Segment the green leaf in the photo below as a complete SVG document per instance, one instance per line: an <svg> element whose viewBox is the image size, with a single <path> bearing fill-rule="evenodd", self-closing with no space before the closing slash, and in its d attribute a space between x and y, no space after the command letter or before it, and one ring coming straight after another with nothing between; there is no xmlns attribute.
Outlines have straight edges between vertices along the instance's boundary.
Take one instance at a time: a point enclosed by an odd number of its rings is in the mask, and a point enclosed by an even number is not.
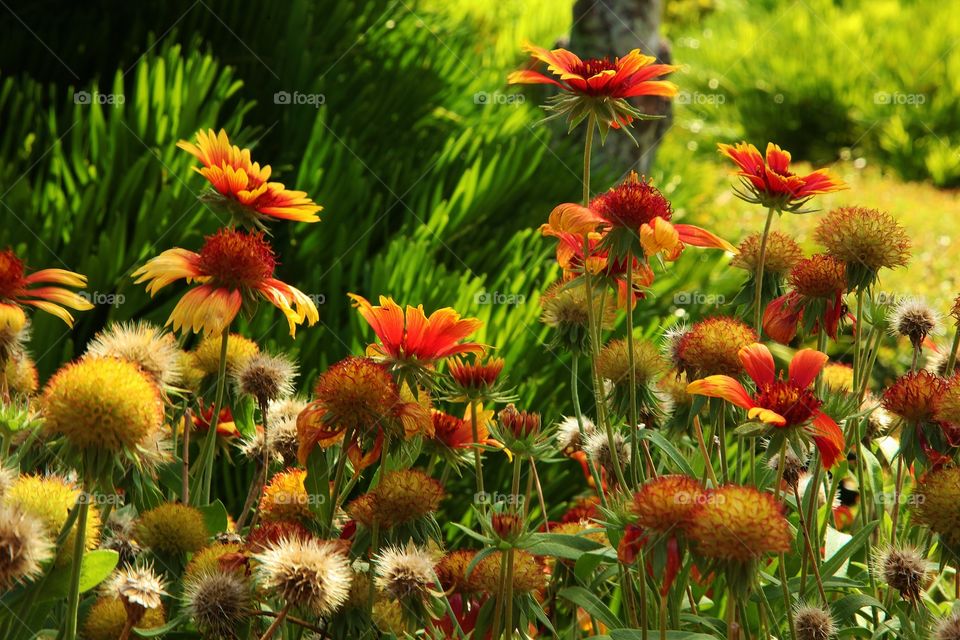
<svg viewBox="0 0 960 640"><path fill-rule="evenodd" d="M638 431L640 438L648 440L658 447L678 466L681 473L692 477L696 476L690 464L674 445L659 432L651 429L643 429Z"/></svg>
<svg viewBox="0 0 960 640"><path fill-rule="evenodd" d="M80 592L83 593L97 586L107 578L118 564L119 555L116 551L99 549L84 554L81 564L80 577ZM67 598L70 584L70 570L52 572L42 584L41 591L37 598L38 602Z"/></svg>
<svg viewBox="0 0 960 640"><path fill-rule="evenodd" d="M604 546L595 541L581 536L562 534L539 533L531 535L532 544L526 550L536 555L544 555L559 558L578 560L584 553L600 549Z"/></svg>
<svg viewBox="0 0 960 640"><path fill-rule="evenodd" d="M840 621L853 620L857 612L867 607L873 607L881 611L886 611L882 603L870 596L865 594L850 594L831 604L831 609L836 619Z"/></svg>
<svg viewBox="0 0 960 640"><path fill-rule="evenodd" d="M878 523L875 521L869 523L858 531L847 544L842 547L832 556L825 561L821 568L821 576L825 578L833 576L848 559L867 542L870 535Z"/></svg>
<svg viewBox="0 0 960 640"><path fill-rule="evenodd" d="M608 627L619 628L622 623L614 613L593 593L584 588L575 586L561 589L558 593L558 596L582 608L589 614Z"/></svg>
<svg viewBox="0 0 960 640"><path fill-rule="evenodd" d="M227 510L220 500L217 500L206 506L197 507L203 516L206 527L209 535L213 535L227 530L229 520Z"/></svg>

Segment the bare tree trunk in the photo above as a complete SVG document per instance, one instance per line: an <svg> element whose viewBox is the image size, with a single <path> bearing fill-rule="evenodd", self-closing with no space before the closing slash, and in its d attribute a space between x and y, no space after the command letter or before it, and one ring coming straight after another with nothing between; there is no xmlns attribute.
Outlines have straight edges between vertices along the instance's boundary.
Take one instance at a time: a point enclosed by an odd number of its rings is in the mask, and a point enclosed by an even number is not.
<svg viewBox="0 0 960 640"><path fill-rule="evenodd" d="M582 58L593 57L601 58L621 56L636 48L646 55L656 55L658 62L669 63L671 57L668 43L660 38L659 30L662 0L576 0L573 11L574 22L570 37L570 49ZM652 164L653 157L660 140L669 128L673 116L670 100L654 96L644 96L630 100L643 113L666 116L657 120L633 123L633 132L639 144L639 148L626 136L613 131L608 137L602 153L594 154L595 159L622 174L631 169L646 175Z"/></svg>

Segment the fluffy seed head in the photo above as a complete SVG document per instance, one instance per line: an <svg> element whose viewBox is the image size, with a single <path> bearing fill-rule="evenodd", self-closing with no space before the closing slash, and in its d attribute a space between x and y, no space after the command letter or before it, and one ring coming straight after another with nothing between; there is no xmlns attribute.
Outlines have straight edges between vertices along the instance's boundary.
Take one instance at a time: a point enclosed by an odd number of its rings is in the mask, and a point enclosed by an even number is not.
<svg viewBox="0 0 960 640"><path fill-rule="evenodd" d="M260 504L260 513L265 521L305 520L311 518L310 499L305 487L306 470L291 468L274 475L264 489Z"/></svg>
<svg viewBox="0 0 960 640"><path fill-rule="evenodd" d="M911 242L904 228L888 213L874 209L856 206L848 206L835 209L821 217L814 234L816 241L825 247L830 255L855 268L862 267L875 273L882 268L894 268L907 265L910 259Z"/></svg>
<svg viewBox="0 0 960 640"><path fill-rule="evenodd" d="M598 467L606 472L609 478L616 478L615 472L614 459L618 459L621 469L627 466L631 458L631 452L629 444L621 432L614 432L613 437L613 448L611 450L610 441L606 432L597 430L587 436L583 445L583 449L586 454Z"/></svg>
<svg viewBox="0 0 960 640"><path fill-rule="evenodd" d="M602 348L597 360L597 373L604 379L609 380L615 385L629 384L630 367L628 343L626 339L618 339L610 342ZM634 343L634 368L636 384L640 386L644 386L652 382L666 370L666 365L656 345L647 340L637 339Z"/></svg>
<svg viewBox="0 0 960 640"><path fill-rule="evenodd" d="M222 337L218 335L209 335L202 338L192 353L194 367L206 377L218 374L222 341ZM226 364L227 371L232 374L238 370L247 361L259 352L259 346L253 341L238 334L231 333L228 338Z"/></svg>
<svg viewBox="0 0 960 640"><path fill-rule="evenodd" d="M580 424L576 417L564 417L558 424L556 430L556 443L561 452L568 456L582 450L586 438L592 433L596 431L596 424L589 418L582 415L583 427L583 434L581 437Z"/></svg>
<svg viewBox="0 0 960 640"><path fill-rule="evenodd" d="M936 410L938 400L943 394L946 389L946 382L941 378L925 370L910 372L899 378L884 392L882 400L883 408L909 422L922 422L931 420Z"/></svg>
<svg viewBox="0 0 960 640"><path fill-rule="evenodd" d="M767 553L776 553L789 551L793 538L781 505L774 499L773 495L747 486L727 485L706 492L692 515L688 531L690 537L695 543L698 553L708 558L737 562L748 562L759 558Z"/></svg>
<svg viewBox="0 0 960 640"><path fill-rule="evenodd" d="M836 628L830 611L821 607L805 605L796 608L794 615L797 640L828 640L836 634Z"/></svg>
<svg viewBox="0 0 960 640"><path fill-rule="evenodd" d="M938 534L948 543L952 545L960 544L960 467L950 466L928 472L919 483L916 489L915 522L925 525Z"/></svg>
<svg viewBox="0 0 960 640"><path fill-rule="evenodd" d="M791 270L788 279L790 284L796 292L807 298L833 299L838 292L846 291L846 268L843 262L827 254L816 254L808 258L799 260Z"/></svg>
<svg viewBox="0 0 960 640"><path fill-rule="evenodd" d="M255 574L261 587L268 593L276 594L285 602L309 611L318 616L326 617L338 610L348 599L353 574L348 561L337 544L314 539L290 538L275 543L254 556L258 564Z"/></svg>
<svg viewBox="0 0 960 640"><path fill-rule="evenodd" d="M84 358L115 358L134 363L162 387L170 387L176 384L180 377L182 354L173 335L147 322L116 323L97 334L88 346Z"/></svg>
<svg viewBox="0 0 960 640"><path fill-rule="evenodd" d="M128 565L114 572L105 584L103 588L104 593L117 597L129 607L139 608L143 610L152 609L158 609L162 607L162 598L167 595L164 581L155 571L151 565L136 566Z"/></svg>
<svg viewBox="0 0 960 640"><path fill-rule="evenodd" d="M184 580L183 597L186 612L204 637L219 640L233 640L239 637L238 633L247 619L252 608L252 595L250 585L241 573L208 570Z"/></svg>
<svg viewBox="0 0 960 640"><path fill-rule="evenodd" d="M909 338L914 349L920 349L923 342L929 334L935 333L940 322L940 315L930 307L922 300L907 298L902 300L895 306L890 315L890 329L893 334Z"/></svg>
<svg viewBox="0 0 960 640"><path fill-rule="evenodd" d="M251 357L236 369L233 375L239 393L251 396L264 405L288 396L292 395L294 390L294 381L297 375L297 364L285 356L260 353Z"/></svg>
<svg viewBox="0 0 960 640"><path fill-rule="evenodd" d="M555 282L545 291L540 300L542 310L540 320L546 325L557 330L556 344L565 347L581 352L588 347L589 304L585 285L566 282ZM610 296L605 296L601 304L600 296L594 296L593 301L595 322L603 328L610 328L615 318L616 310L616 301Z"/></svg>
<svg viewBox="0 0 960 640"><path fill-rule="evenodd" d="M430 551L414 546L411 541L406 547L391 546L384 549L375 557L376 584L378 588L393 598L400 600L424 598L434 586L435 580L434 568L436 564L436 558Z"/></svg>
<svg viewBox="0 0 960 640"><path fill-rule="evenodd" d="M799 482L806 472L806 464L788 447L784 458L783 469L783 481L787 486L791 488L799 486ZM780 454L778 453L769 458L767 465L770 469L776 473L779 469L780 465Z"/></svg>
<svg viewBox="0 0 960 640"><path fill-rule="evenodd" d="M771 231L768 238L764 267L764 273L775 275L784 275L803 257L802 249L793 237L786 233L778 231ZM731 266L746 270L751 274L756 273L756 269L759 259L762 239L760 233L755 233L746 237L739 245L738 252L730 262Z"/></svg>
<svg viewBox="0 0 960 640"><path fill-rule="evenodd" d="M135 538L144 546L158 553L169 554L180 554L196 552L207 544L209 533L201 512L193 507L176 503L164 503L141 514L135 526Z"/></svg>
<svg viewBox="0 0 960 640"><path fill-rule="evenodd" d="M31 581L41 573L41 564L53 558L54 544L43 524L37 517L20 511L16 507L0 506L0 589L6 590L18 583Z"/></svg>
<svg viewBox="0 0 960 640"><path fill-rule="evenodd" d="M686 373L688 379L697 379L712 375L724 375L737 376L742 370L742 365L738 355L741 348L758 341L757 333L741 321L728 317L711 317L697 323L681 335L676 346L676 354L680 369Z"/></svg>
<svg viewBox="0 0 960 640"><path fill-rule="evenodd" d="M665 475L645 483L633 497L633 511L637 517L637 522L641 527L662 533L686 527L692 514L702 499L704 490L700 483L695 479L685 475Z"/></svg>
<svg viewBox="0 0 960 640"><path fill-rule="evenodd" d="M939 620L934 629L933 640L960 640L960 614L955 613Z"/></svg>
<svg viewBox="0 0 960 640"><path fill-rule="evenodd" d="M163 411L159 390L155 383L133 363L111 358L91 358L77 361L61 368L48 383L40 402L45 416L44 427L47 433L53 435L61 434L77 449L96 449L108 454L133 450L162 427Z"/></svg>
<svg viewBox="0 0 960 640"><path fill-rule="evenodd" d="M895 548L889 548L883 549L876 549L874 556L875 571L887 585L899 592L902 598L914 603L918 602L922 591L928 584L930 580L930 573L928 563L917 549L911 547Z"/></svg>

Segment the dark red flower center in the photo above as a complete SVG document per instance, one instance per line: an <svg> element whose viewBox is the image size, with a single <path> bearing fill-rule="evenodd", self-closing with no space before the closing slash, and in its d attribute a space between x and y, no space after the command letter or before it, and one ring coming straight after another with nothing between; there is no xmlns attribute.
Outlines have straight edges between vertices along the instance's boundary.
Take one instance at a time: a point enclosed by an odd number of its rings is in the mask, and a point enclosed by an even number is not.
<svg viewBox="0 0 960 640"><path fill-rule="evenodd" d="M616 70L617 66L615 61L611 61L607 56L603 58L591 58L583 60L579 65L574 66L571 70L574 73L586 78L590 77L604 71Z"/></svg>
<svg viewBox="0 0 960 640"><path fill-rule="evenodd" d="M24 284L24 264L11 249L0 251L0 299L15 297L23 288Z"/></svg>
<svg viewBox="0 0 960 640"><path fill-rule="evenodd" d="M636 231L644 224L649 224L656 216L668 221L672 215L671 205L659 190L644 180L631 176L626 181L595 198L591 203L590 208L611 225Z"/></svg>
<svg viewBox="0 0 960 640"><path fill-rule="evenodd" d="M802 425L812 418L820 409L822 402L815 397L812 388L801 389L788 381L778 380L759 389L756 401L759 406L773 411L784 417L786 421L785 427L790 427Z"/></svg>
<svg viewBox="0 0 960 640"><path fill-rule="evenodd" d="M233 288L251 288L260 285L264 280L272 277L277 262L272 249L261 233L249 233L227 229L223 229L213 235L208 236L200 252L199 266L203 272L211 276L217 285Z"/></svg>

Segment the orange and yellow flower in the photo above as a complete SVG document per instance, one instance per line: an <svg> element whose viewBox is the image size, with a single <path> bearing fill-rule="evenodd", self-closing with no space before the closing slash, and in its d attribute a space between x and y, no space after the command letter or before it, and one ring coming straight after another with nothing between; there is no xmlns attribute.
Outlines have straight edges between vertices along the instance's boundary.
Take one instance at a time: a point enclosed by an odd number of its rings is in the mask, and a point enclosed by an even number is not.
<svg viewBox="0 0 960 640"><path fill-rule="evenodd" d="M0 330L16 333L26 325L26 316L22 307L25 305L37 308L61 319L69 326L73 326L74 318L64 307L82 311L92 309L93 305L80 295L61 287L82 287L86 285L86 277L70 271L52 268L40 270L27 275L24 262L10 249L0 251ZM61 286L34 286L36 285L63 285Z"/></svg>
<svg viewBox="0 0 960 640"><path fill-rule="evenodd" d="M775 500L773 495L747 486L725 485L706 492L691 516L688 532L699 555L709 559L737 563L748 563L758 559L767 553L781 553L789 550L793 539L788 521L783 514L783 506Z"/></svg>
<svg viewBox="0 0 960 640"><path fill-rule="evenodd" d="M796 352L790 364L787 378L777 377L773 356L765 345L755 343L740 349L739 356L745 371L756 385L756 391L751 395L738 380L726 375L713 375L690 383L687 389L690 394L721 398L747 411L748 418L779 428L802 428L810 436L821 455L825 468L830 468L839 461L845 449L843 433L834 420L820 410L822 403L811 388L817 376L827 362L827 354L811 349L803 349Z"/></svg>
<svg viewBox="0 0 960 640"><path fill-rule="evenodd" d="M182 140L176 145L197 158L204 165L193 169L203 175L220 195L228 210L241 223L261 226L264 220L279 219L303 222L319 222L317 214L322 208L311 200L305 192L289 190L281 183L268 181L271 175L271 166L252 162L250 151L231 144L226 133L222 128L218 134L211 130L197 132L197 144Z"/></svg>
<svg viewBox="0 0 960 640"><path fill-rule="evenodd" d="M320 317L312 300L301 291L273 277L276 261L273 250L261 233L249 233L232 229L222 229L215 234L207 237L199 253L179 248L167 250L133 273L137 283L148 282L147 291L152 295L178 279L201 283L181 297L166 323L177 330L219 334L225 331L243 308L252 308L259 298L265 299L282 311L288 322L291 336L295 336L296 326L305 322L312 326Z"/></svg>
<svg viewBox="0 0 960 640"><path fill-rule="evenodd" d="M772 142L767 144L765 158L754 145L744 142L735 145L723 144L718 145L720 152L732 160L739 168L742 183L746 191L737 193L744 200L785 211L797 212L812 196L838 191L846 188L845 183L825 169L820 169L802 177L790 171L791 154Z"/></svg>
<svg viewBox="0 0 960 640"><path fill-rule="evenodd" d="M375 333L381 343L369 345L366 353L375 359L391 361L395 363L415 362L422 365L430 365L449 356L471 353L484 354L485 346L474 342L460 342L482 327L482 321L475 318L462 318L458 312L448 307L437 310L427 317L421 304L416 307L407 305L405 312L392 298L381 296L379 305L375 306L362 296L350 293L349 297Z"/></svg>

